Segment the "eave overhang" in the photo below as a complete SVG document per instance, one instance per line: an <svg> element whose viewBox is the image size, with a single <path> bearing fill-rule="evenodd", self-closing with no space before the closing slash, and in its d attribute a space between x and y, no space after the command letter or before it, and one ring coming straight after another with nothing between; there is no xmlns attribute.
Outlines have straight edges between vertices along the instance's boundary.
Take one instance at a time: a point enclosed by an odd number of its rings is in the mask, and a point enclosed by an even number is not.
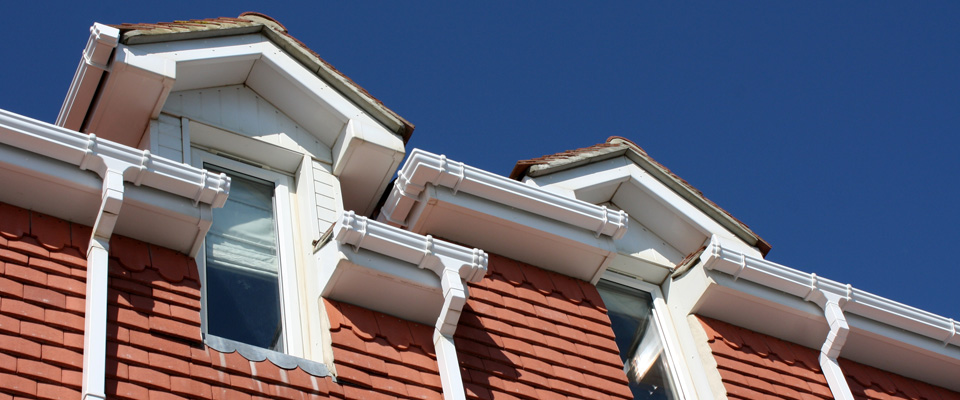
<svg viewBox="0 0 960 400"><path fill-rule="evenodd" d="M468 243L508 257L583 280L595 282L616 255L614 241L626 234L628 217L625 212L595 205L530 186L415 148L399 173L393 191L389 193L378 220L422 234L430 234L461 243Z"/></svg>
<svg viewBox="0 0 960 400"><path fill-rule="evenodd" d="M699 265L672 283L669 300L679 315L696 314L718 319L755 331L813 348L821 348L831 329L824 316L830 302L850 326L838 356L953 390L960 390L960 385L955 378L960 372L960 324L953 320L905 305L841 283L780 265L740 251L727 240L714 236L699 259Z"/></svg>
<svg viewBox="0 0 960 400"><path fill-rule="evenodd" d="M761 238L741 222L711 201L685 181L657 162L638 146L629 140L615 136L608 139L606 143L589 148L562 153L537 159L519 161L511 173L510 178L521 181L536 180L539 186L547 186L551 180L544 178L552 174L575 169L590 164L618 158L625 158L689 203L699 212L707 216L724 229L749 245L755 247L764 257L771 248L770 244ZM587 188L601 186L597 183L588 186L567 188L580 196L589 196L585 192ZM590 198L590 202L599 202Z"/></svg>
<svg viewBox="0 0 960 400"><path fill-rule="evenodd" d="M0 191L0 201L94 227L96 236L98 230L110 231L195 256L210 225L213 207L222 207L229 192L229 179L223 175L217 175L100 138L0 110L0 184L9 189ZM109 208L123 210L105 221L96 211L109 201L117 203ZM121 180L109 185L105 184L108 176L115 176ZM115 196L107 192L119 190Z"/></svg>
<svg viewBox="0 0 960 400"><path fill-rule="evenodd" d="M138 25L113 27L95 23L87 47L58 118L58 125L83 132L94 132L100 137L133 147L139 147L150 121L157 118L171 92L241 84L251 88L314 136L324 147L323 154L310 154L318 160L329 164L342 183L344 207L366 214L371 214L405 153L404 145L413 130L412 126L293 38L276 22L252 13L239 19L165 25L150 29Z"/></svg>

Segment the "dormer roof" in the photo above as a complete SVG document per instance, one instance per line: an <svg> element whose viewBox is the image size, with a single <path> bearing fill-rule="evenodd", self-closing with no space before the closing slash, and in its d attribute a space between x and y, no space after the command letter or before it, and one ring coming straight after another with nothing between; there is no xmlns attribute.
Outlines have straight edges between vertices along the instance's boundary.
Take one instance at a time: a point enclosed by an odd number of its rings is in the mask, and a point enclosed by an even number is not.
<svg viewBox="0 0 960 400"><path fill-rule="evenodd" d="M771 250L771 245L752 231L749 227L712 201L689 183L652 158L647 152L630 140L619 136L611 136L604 143L517 162L509 177L516 180L521 181L526 177L534 178L606 160L625 156L719 224L748 244L755 247L765 256Z"/></svg>
<svg viewBox="0 0 960 400"><path fill-rule="evenodd" d="M263 35L329 84L403 139L404 144L409 141L415 126L390 109L363 88L323 59L315 52L291 35L283 25L274 19L261 13L253 12L244 12L237 18L225 17L182 20L171 22L143 23L124 23L116 25L108 25L120 30L121 35L119 42L126 45L144 44L195 39L201 39L259 33ZM75 129L80 127L69 127Z"/></svg>

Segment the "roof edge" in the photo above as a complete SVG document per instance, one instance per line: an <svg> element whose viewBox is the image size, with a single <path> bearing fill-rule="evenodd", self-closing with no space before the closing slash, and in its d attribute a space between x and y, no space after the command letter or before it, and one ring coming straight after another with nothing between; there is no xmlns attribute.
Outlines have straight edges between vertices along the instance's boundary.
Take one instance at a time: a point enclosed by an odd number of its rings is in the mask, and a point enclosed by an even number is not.
<svg viewBox="0 0 960 400"><path fill-rule="evenodd" d="M260 33L295 59L305 67L394 133L401 137L406 145L415 129L414 125L386 106L355 82L321 58L318 54L288 33L287 29L277 20L259 12L244 12L237 18L221 18L214 20L202 20L180 21L169 24L131 24L109 25L121 30L120 43L127 45L146 44L177 40L205 39L209 38ZM146 30L138 27L153 25L157 28ZM219 22L230 22L237 26L225 26ZM176 30L181 26L190 26L190 29Z"/></svg>
<svg viewBox="0 0 960 400"><path fill-rule="evenodd" d="M508 178L520 181L526 176L535 177L570 169L583 165L624 155L690 203L716 221L722 226L749 244L757 247L764 258L772 248L771 244L752 231L748 226L707 198L698 190L651 157L645 150L629 139L619 136L611 136L603 143L589 147L561 153L570 156L562 159L551 160L546 156L534 159L518 161Z"/></svg>

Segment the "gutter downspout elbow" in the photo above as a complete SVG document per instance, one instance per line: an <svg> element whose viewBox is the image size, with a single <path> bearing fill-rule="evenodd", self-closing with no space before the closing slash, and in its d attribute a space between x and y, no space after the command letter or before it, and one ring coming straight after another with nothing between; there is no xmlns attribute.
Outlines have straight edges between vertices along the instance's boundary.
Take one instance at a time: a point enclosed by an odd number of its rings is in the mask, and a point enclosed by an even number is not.
<svg viewBox="0 0 960 400"><path fill-rule="evenodd" d="M444 398L452 400L466 400L465 393L453 336L454 336L461 312L468 296L467 288L462 282L458 273L450 269L445 269L441 277L441 282L444 299L443 307L437 321L433 336L433 340L435 348Z"/></svg>
<svg viewBox="0 0 960 400"><path fill-rule="evenodd" d="M805 300L814 302L822 308L829 327L829 331L820 351L818 359L822 372L835 399L844 400L853 400L854 398L838 361L842 349L849 333L849 326L844 315L842 308L845 303L850 300L852 289L848 284L845 296L825 291L817 287L818 282L816 274L811 274L811 290L806 297Z"/></svg>

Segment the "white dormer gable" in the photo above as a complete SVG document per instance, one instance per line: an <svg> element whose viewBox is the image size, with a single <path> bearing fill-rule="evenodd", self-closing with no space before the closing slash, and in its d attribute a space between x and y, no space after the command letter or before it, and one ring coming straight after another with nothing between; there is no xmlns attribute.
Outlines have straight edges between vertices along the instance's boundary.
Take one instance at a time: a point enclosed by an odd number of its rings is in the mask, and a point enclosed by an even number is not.
<svg viewBox="0 0 960 400"><path fill-rule="evenodd" d="M697 251L715 235L727 239L745 253L762 258L769 246L741 223L730 216L691 187L650 158L635 145L623 139L611 138L608 143L590 148L518 163L518 167L530 167L524 170L515 170L513 177L520 178L526 184L595 204L601 204L628 212L630 226L624 239L615 242L620 256L610 264L610 269L657 283L661 283L686 256Z"/></svg>
<svg viewBox="0 0 960 400"><path fill-rule="evenodd" d="M87 49L58 120L57 124L142 149L154 150L169 157L189 162L189 145L224 151L220 146L236 146L223 131L267 145L262 150L243 146L251 154L240 157L283 170L301 161L284 159L287 152L306 156L324 165L326 170L338 178L343 191L343 208L369 215L403 157L405 141L413 127L287 35L283 27L271 20L250 14L229 27L186 32L146 30L121 31L105 25L95 24ZM179 139L171 133L179 125Z"/></svg>

